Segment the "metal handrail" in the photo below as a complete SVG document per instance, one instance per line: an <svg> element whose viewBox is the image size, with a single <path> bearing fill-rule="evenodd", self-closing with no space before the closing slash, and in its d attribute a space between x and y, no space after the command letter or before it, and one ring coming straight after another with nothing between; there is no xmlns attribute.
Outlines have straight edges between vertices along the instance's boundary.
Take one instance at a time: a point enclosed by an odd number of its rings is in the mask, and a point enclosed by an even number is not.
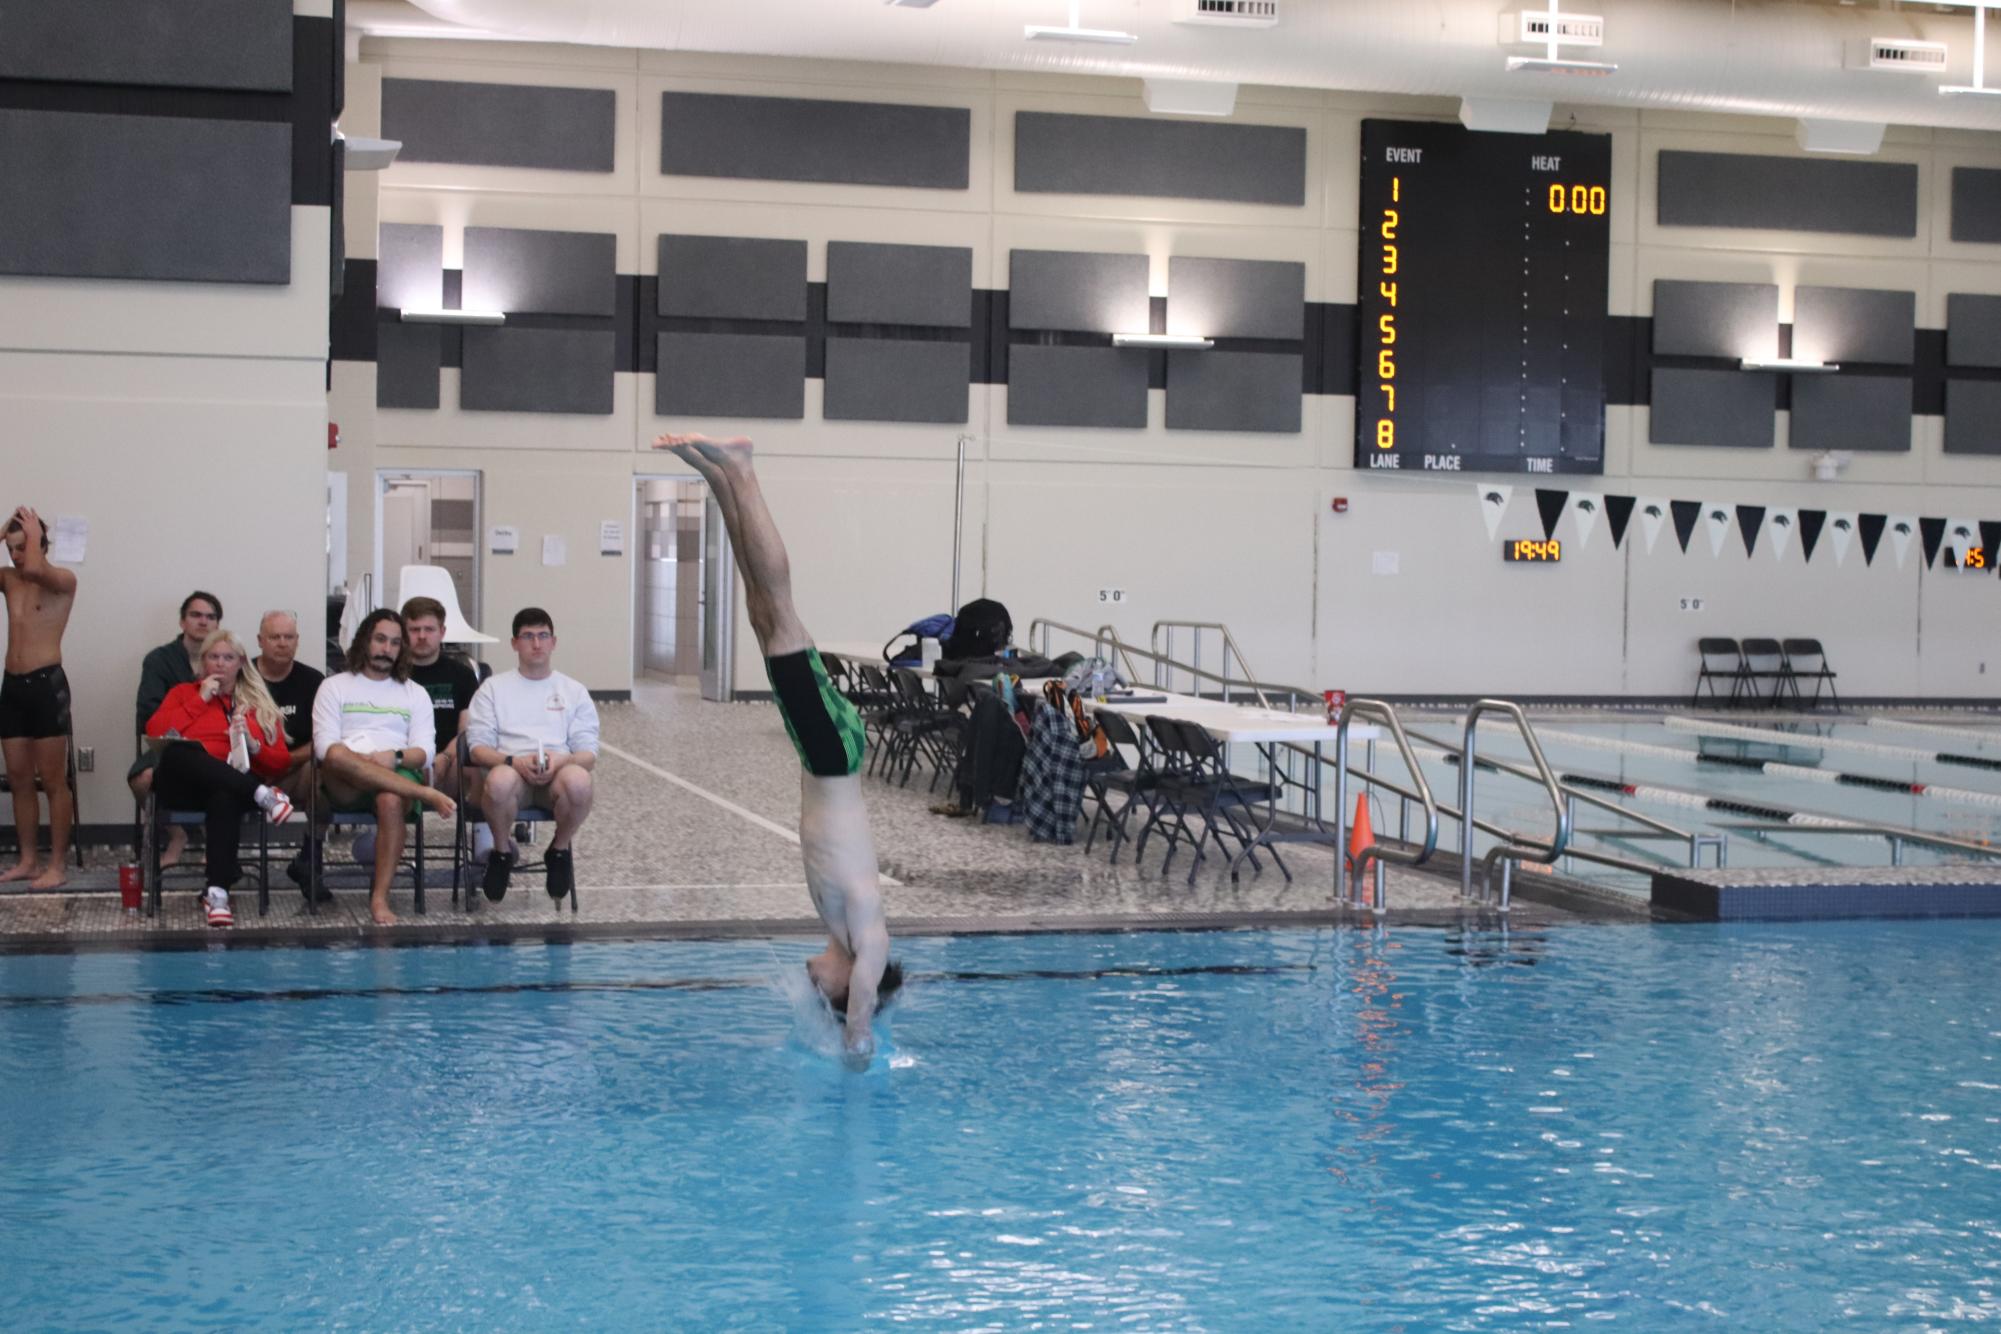
<svg viewBox="0 0 2001 1334"><path fill-rule="evenodd" d="M2001 858L2001 848L1977 844L1896 826L1858 822L1838 824L1793 824L1746 822L1732 822L1718 826L1748 832L1783 832L1787 834L1854 835L1885 838L1891 845L1894 865L1901 865L1901 845L1906 843L1969 854L1986 858Z"/></svg>
<svg viewBox="0 0 2001 1334"><path fill-rule="evenodd" d="M1352 873L1359 888L1364 868L1373 861L1376 866L1375 891L1371 911L1382 912L1387 908L1383 863L1391 861L1416 867L1429 859L1436 847L1439 828L1439 809L1393 706L1381 700L1361 698L1349 700L1337 728L1335 761L1334 894L1337 903L1346 899L1346 805L1350 724L1359 716L1371 716L1388 729L1416 786L1415 798L1424 806L1425 834L1421 844L1415 851L1375 842L1358 851Z"/></svg>
<svg viewBox="0 0 2001 1334"><path fill-rule="evenodd" d="M1091 631L1038 617L1030 626L1029 639L1045 657L1049 653L1051 631L1061 632L1092 642L1094 650L1107 644L1115 649L1126 665L1132 684L1138 684L1139 672L1131 660L1134 654L1145 660L1228 686L1233 685L1250 689L1263 707L1272 708L1266 693L1287 695L1295 699L1319 699L1315 693L1297 686L1241 680L1181 662L1133 645L1119 637L1114 627L1107 625Z"/></svg>
<svg viewBox="0 0 2001 1334"><path fill-rule="evenodd" d="M1172 662L1173 633L1177 628L1193 631L1193 655L1196 671L1200 671L1202 632L1208 630L1219 632L1223 640L1223 698L1228 702L1230 685L1229 668L1230 659L1233 655L1243 672L1244 684L1250 686L1262 706L1270 707L1257 683L1257 674L1251 667L1227 626L1221 623L1171 620L1155 622L1150 635L1150 646L1156 661L1156 686L1166 687L1158 667L1162 661ZM1168 633L1168 643L1164 654L1160 642L1163 629Z"/></svg>
<svg viewBox="0 0 2001 1334"><path fill-rule="evenodd" d="M1462 842L1461 889L1463 898L1472 898L1471 839L1468 823L1475 811L1476 737L1479 719L1486 713L1502 713L1514 722L1550 799L1556 819L1554 836L1549 841L1513 836L1492 848L1485 859L1481 900L1489 895L1493 865L1500 860L1528 860L1553 865L1568 843L1571 824L1570 811L1561 792L1562 785L1551 770L1521 706L1509 701L1481 698L1470 707L1464 721L1460 779L1463 838ZM1504 872L1497 909L1503 913L1509 911L1510 877Z"/></svg>

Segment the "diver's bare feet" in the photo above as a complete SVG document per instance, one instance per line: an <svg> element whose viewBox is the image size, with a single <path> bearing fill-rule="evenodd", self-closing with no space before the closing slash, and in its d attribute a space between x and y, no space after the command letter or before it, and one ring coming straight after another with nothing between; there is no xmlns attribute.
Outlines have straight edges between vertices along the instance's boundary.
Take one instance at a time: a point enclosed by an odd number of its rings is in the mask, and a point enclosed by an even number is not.
<svg viewBox="0 0 2001 1334"><path fill-rule="evenodd" d="M740 436L717 442L696 434L687 440L701 456L717 467L734 476L749 470L752 464L754 445L749 438Z"/></svg>
<svg viewBox="0 0 2001 1334"><path fill-rule="evenodd" d="M391 910L385 899L377 899L372 897L370 903L371 918L375 924L386 926L398 924L399 919Z"/></svg>
<svg viewBox="0 0 2001 1334"><path fill-rule="evenodd" d="M457 809L455 801L450 797L434 788L426 787L419 800L435 814L441 817L452 817Z"/></svg>
<svg viewBox="0 0 2001 1334"><path fill-rule="evenodd" d="M30 879L38 874L39 866L36 861L24 860L0 876L0 883L12 882Z"/></svg>
<svg viewBox="0 0 2001 1334"><path fill-rule="evenodd" d="M60 887L67 882L67 874L64 860L58 859L51 863L50 869L30 881L29 888L36 890L52 890Z"/></svg>

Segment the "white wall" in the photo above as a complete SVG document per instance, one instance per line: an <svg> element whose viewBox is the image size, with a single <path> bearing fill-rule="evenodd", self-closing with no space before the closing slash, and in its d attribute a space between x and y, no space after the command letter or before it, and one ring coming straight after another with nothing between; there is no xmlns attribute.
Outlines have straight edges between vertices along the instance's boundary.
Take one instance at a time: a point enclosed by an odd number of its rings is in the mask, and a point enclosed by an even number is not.
<svg viewBox="0 0 2001 1334"><path fill-rule="evenodd" d="M1299 436L1167 432L1158 391L1144 432L1017 428L1007 425L1004 386L971 388L964 597L986 592L1008 603L1023 634L1035 616L1091 627L1109 620L1142 644L1157 619L1223 620L1267 679L1397 693L1677 694L1692 680L1696 635L1810 634L1826 639L1848 694L1982 694L1994 582L1894 567L1885 549L1865 572L1858 547L1839 571L1824 549L1810 565L1746 559L1737 540L1716 558L1699 532L1685 557L1668 534L1653 556L1613 550L1606 530L1556 568L1504 567L1481 525L1470 481L1354 471L1352 398L1307 398ZM811 279L823 279L829 239L970 245L976 285L1004 289L1013 247L1146 252L1161 295L1171 254L1302 261L1312 302L1356 299L1359 122L1367 115L1452 119L1453 103L1246 87L1235 118L1308 130L1308 197L1301 208L1014 192L1010 128L1017 109L1146 116L1133 81L528 45L367 40L349 80L349 131L367 134L382 75L601 86L618 93L617 168L608 176L400 164L350 196L349 254L374 255L373 219L446 224L448 264L463 225L555 227L616 233L621 272L652 274L661 231L806 238ZM630 510L630 475L680 471L644 447L657 431L651 376L620 375L610 417L459 413L450 372L439 412L376 411L371 366L338 365L332 407L347 439L334 462L354 476L350 550L365 560L374 468L472 466L487 474L486 522L522 525L525 556L487 560L485 620L492 629L523 601L543 601L565 622L565 667L597 689L626 689L632 660L629 567L577 569L578 535ZM1919 165L1921 234L1911 241L1667 228L1653 222L1655 162L1662 147L1795 155L1791 121L1559 108L1556 125L1613 134L1611 313L1648 315L1655 277L1778 281L1787 314L1796 282L1915 288L1920 325L1942 325L1947 291L2001 291L2001 257L1946 238L1950 166L2001 165L2001 137L1893 129L1881 157ZM945 607L950 580L954 427L822 422L814 380L802 422L680 422L756 436L772 505L792 547L803 615L821 639L878 642L906 621ZM959 104L972 111L971 189L945 192L678 178L658 174L658 94L670 89ZM1858 456L1841 483L1811 482L1807 455L1784 447L1759 452L1653 447L1642 408L1609 409L1605 476L1566 484L1618 493L1876 512L2001 515L2001 461L1944 457L1939 419L1919 418L1910 455ZM572 567L552 572L531 563L537 523L571 532ZM1509 533L1539 535L1530 478L1520 477ZM762 672L740 627L738 688L762 689ZM1107 617L1098 588L1124 587L1131 601ZM1396 552L1399 574L1372 574L1374 553ZM1699 615L1676 609L1688 594L1706 599Z"/></svg>

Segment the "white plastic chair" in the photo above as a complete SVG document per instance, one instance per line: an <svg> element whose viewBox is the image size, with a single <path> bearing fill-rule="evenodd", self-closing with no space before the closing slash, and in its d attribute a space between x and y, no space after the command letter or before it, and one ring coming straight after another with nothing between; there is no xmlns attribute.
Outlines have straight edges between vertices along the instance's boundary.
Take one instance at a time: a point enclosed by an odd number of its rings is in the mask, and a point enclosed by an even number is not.
<svg viewBox="0 0 2001 1334"><path fill-rule="evenodd" d="M400 568L398 587L404 603L416 596L429 596L446 608L443 642L461 644L475 643L488 644L501 642L497 637L483 633L474 627L458 605L456 588L447 569L433 565L405 565Z"/></svg>

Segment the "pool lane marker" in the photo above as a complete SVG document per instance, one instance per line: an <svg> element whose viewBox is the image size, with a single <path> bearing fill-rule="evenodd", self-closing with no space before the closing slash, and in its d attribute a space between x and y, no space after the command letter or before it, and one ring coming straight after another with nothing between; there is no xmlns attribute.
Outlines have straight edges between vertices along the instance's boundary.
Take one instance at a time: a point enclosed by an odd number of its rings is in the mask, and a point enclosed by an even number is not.
<svg viewBox="0 0 2001 1334"><path fill-rule="evenodd" d="M1917 749L1836 737L1803 735L1682 717L1669 717L1662 720L1662 725L1671 730L1707 735L1829 750L1845 750L1899 759L1934 762L2001 772L2001 759L1949 752L1930 752Z"/></svg>
<svg viewBox="0 0 2001 1334"><path fill-rule="evenodd" d="M773 821L681 777L658 767L640 757L609 743L599 741L601 749L700 798L798 846L801 842L797 832ZM884 885L901 888L903 883L879 870L878 875Z"/></svg>

